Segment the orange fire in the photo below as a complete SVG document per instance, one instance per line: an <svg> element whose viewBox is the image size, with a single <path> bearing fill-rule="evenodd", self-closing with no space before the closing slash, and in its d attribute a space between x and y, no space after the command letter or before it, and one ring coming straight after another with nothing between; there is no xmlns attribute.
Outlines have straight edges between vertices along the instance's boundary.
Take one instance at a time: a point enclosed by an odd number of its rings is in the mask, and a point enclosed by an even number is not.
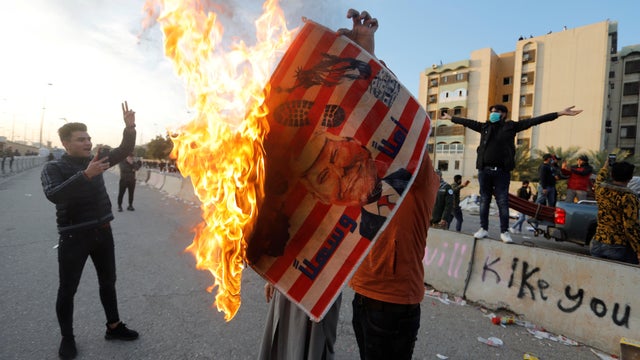
<svg viewBox="0 0 640 360"><path fill-rule="evenodd" d="M183 176L189 176L200 201L203 221L195 230L194 240L186 250L194 253L197 269L208 270L213 276L215 283L206 290L210 292L218 286L215 302L217 309L224 312L227 322L234 317L240 305L241 274L244 267L245 239L251 231L257 215L257 205L263 197L264 169L263 139L269 129L265 117L268 110L263 104L266 94L265 88L275 64L291 41L294 32L286 29L284 15L277 0L267 0L263 5L263 13L255 23L257 41L253 47L237 41L230 49L223 49L223 32L219 12L227 10L224 5L205 4L198 1L173 0L149 1L145 5L145 11L150 12L158 5L162 10L157 20L161 25L164 36L164 53L173 62L175 71L185 81L189 107L197 114L172 137L174 148L172 153Z"/></svg>

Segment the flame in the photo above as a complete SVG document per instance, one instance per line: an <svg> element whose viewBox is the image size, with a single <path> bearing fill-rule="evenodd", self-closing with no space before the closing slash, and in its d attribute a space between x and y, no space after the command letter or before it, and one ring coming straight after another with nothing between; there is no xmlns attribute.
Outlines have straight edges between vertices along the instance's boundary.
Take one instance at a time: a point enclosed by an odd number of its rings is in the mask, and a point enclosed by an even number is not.
<svg viewBox="0 0 640 360"><path fill-rule="evenodd" d="M210 271L215 282L206 290L210 292L218 286L215 302L217 309L225 313L225 320L230 321L236 314L240 305L241 274L244 267L245 239L250 233L257 215L257 204L263 199L264 167L264 153L262 142L269 129L265 117L268 110L264 104L267 93L265 89L274 65L291 41L295 30L287 31L284 16L277 0L267 0L263 5L263 13L256 22L256 44L252 47L239 40L227 50L223 48L223 30L219 13L228 10L225 6L197 1L166 0L162 1L147 1L143 10L152 15L156 6L163 8L157 19L163 30L165 56L172 60L176 72L185 82L189 107L197 114L172 137L174 145L172 153L183 176L189 176L200 201L203 221L196 227L193 242L185 249L195 255L197 269Z"/></svg>

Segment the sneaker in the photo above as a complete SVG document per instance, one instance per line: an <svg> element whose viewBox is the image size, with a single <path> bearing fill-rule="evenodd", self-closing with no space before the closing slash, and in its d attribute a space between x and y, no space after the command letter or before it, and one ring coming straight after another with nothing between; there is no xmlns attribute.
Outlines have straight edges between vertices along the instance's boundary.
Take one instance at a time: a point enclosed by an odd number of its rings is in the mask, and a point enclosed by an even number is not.
<svg viewBox="0 0 640 360"><path fill-rule="evenodd" d="M77 355L77 351L75 341L73 336L63 337L60 344L59 351L59 355L61 359L74 359Z"/></svg>
<svg viewBox="0 0 640 360"><path fill-rule="evenodd" d="M127 208L128 211L134 211L135 210L133 206L131 205L130 204Z"/></svg>
<svg viewBox="0 0 640 360"><path fill-rule="evenodd" d="M107 323L107 329L105 335L105 339L110 340L124 340L128 341L137 339L139 335L136 331L126 328L126 324L119 322L117 326L113 329L109 328Z"/></svg>
<svg viewBox="0 0 640 360"><path fill-rule="evenodd" d="M504 243L513 243L513 241L511 237L509 232L505 231L506 232L501 233L500 237L501 239Z"/></svg>
<svg viewBox="0 0 640 360"><path fill-rule="evenodd" d="M510 233L515 234L517 232L514 228L510 227L509 226L508 230Z"/></svg>
<svg viewBox="0 0 640 360"><path fill-rule="evenodd" d="M124 209L120 206L118 206L118 212L122 212L123 210Z"/></svg>
<svg viewBox="0 0 640 360"><path fill-rule="evenodd" d="M484 238L488 236L488 231L482 228L481 228L476 232L473 234L474 238L479 239Z"/></svg>

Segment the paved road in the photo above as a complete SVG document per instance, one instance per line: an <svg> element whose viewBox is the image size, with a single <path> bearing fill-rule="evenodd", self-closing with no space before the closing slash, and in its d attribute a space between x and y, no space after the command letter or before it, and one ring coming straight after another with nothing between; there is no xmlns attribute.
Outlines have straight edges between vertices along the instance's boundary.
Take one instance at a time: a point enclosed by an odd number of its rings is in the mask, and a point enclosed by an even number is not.
<svg viewBox="0 0 640 360"><path fill-rule="evenodd" d="M242 305L236 317L229 323L211 306L213 299L205 290L211 283L208 273L195 270L193 257L182 250L192 241L191 229L199 222L199 210L192 205L165 196L156 190L138 184L136 191L136 212L117 213L113 226L116 244L119 306L122 320L142 334L136 342L108 342L104 340L104 316L99 301L96 276L92 264L88 262L76 297L74 322L80 359L254 359L260 342L267 307L262 294L263 281L250 269L243 272ZM38 168L0 180L0 319L0 359L57 359L59 332L54 309L57 286L56 232L53 205L42 196ZM422 321L414 359L437 359L438 353L452 359L522 359L525 352L535 353L541 359L596 359L587 346L571 346L535 338L519 326L502 327L491 324L484 312L474 305L443 304L438 298L426 297L422 305ZM352 292L346 288L342 306L336 346L338 359L358 359L357 349L350 321ZM504 346L495 349L477 341L478 336L486 338L494 336L504 340ZM108 172L106 181L112 201L117 196L117 177ZM467 216L468 233L476 230L471 216Z"/></svg>

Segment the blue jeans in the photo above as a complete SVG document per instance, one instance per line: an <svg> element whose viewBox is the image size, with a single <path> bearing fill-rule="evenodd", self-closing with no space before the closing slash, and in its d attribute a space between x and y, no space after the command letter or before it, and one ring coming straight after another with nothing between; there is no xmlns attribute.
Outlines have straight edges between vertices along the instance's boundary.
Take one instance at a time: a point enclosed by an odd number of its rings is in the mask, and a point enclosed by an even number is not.
<svg viewBox="0 0 640 360"><path fill-rule="evenodd" d="M510 180L510 172L499 168L494 170L486 168L478 171L478 177L480 188L480 222L483 229L488 230L488 222L489 210L492 196L494 194L498 208L500 223L500 233L507 232L509 225L509 210L508 195Z"/></svg>
<svg viewBox="0 0 640 360"><path fill-rule="evenodd" d="M358 346L361 360L388 359L404 359L411 360L420 324L421 309L419 304L406 305L389 303L371 299L356 293L352 302L353 310L353 316L352 323Z"/></svg>
<svg viewBox="0 0 640 360"><path fill-rule="evenodd" d="M463 220L463 216L462 211L460 206L456 206L453 210L453 215L456 220L456 224L455 228L457 232L461 232L461 227ZM447 230L448 230L450 226L450 222L447 226Z"/></svg>
<svg viewBox="0 0 640 360"><path fill-rule="evenodd" d="M555 187L546 187L547 192L545 195L543 192L543 188L540 186L538 186L538 195L536 199L536 203L548 206L555 207L556 203L556 191Z"/></svg>
<svg viewBox="0 0 640 360"><path fill-rule="evenodd" d="M524 213L519 213L517 221L511 226L513 229L517 229L518 231L522 232L522 227L526 217Z"/></svg>
<svg viewBox="0 0 640 360"><path fill-rule="evenodd" d="M592 240L590 244L590 254L595 257L613 260L633 264L639 264L637 255L630 246L621 245L605 244L600 242L596 240Z"/></svg>

